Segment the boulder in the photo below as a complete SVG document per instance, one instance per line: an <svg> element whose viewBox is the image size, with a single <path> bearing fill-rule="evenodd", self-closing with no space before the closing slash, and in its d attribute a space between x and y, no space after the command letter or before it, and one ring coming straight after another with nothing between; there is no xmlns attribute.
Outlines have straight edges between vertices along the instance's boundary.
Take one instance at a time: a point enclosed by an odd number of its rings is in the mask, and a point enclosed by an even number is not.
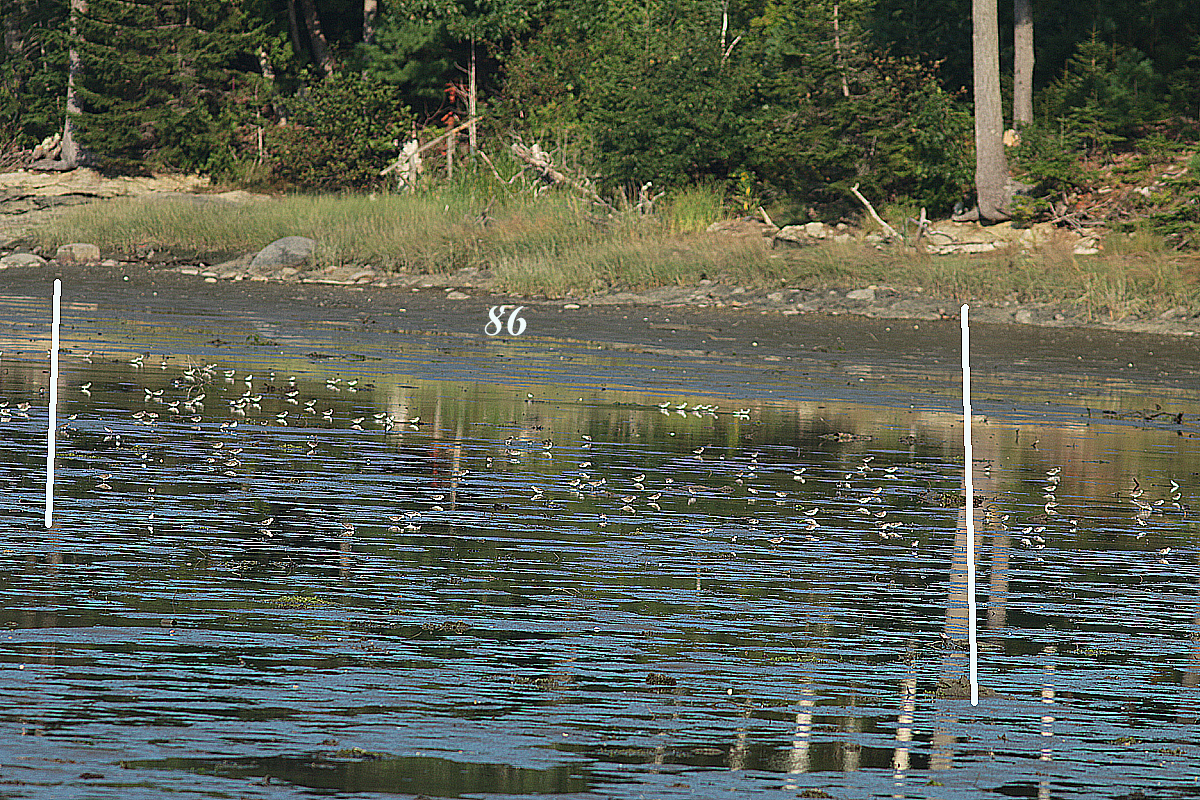
<svg viewBox="0 0 1200 800"><path fill-rule="evenodd" d="M290 236L276 240L262 249L252 258L249 266L252 272L257 272L285 267L296 266L309 260L315 249L316 241L310 238L298 236Z"/></svg>
<svg viewBox="0 0 1200 800"><path fill-rule="evenodd" d="M805 226L795 225L790 225L782 228L772 236L772 248L787 247L802 247L812 245L813 241L806 231Z"/></svg>
<svg viewBox="0 0 1200 800"><path fill-rule="evenodd" d="M5 269L13 267L21 267L40 266L45 264L46 260L40 256L32 253L13 253L0 258L0 269Z"/></svg>
<svg viewBox="0 0 1200 800"><path fill-rule="evenodd" d="M89 243L72 243L58 247L55 256L55 260L62 264L98 264L100 260L100 251L97 245Z"/></svg>

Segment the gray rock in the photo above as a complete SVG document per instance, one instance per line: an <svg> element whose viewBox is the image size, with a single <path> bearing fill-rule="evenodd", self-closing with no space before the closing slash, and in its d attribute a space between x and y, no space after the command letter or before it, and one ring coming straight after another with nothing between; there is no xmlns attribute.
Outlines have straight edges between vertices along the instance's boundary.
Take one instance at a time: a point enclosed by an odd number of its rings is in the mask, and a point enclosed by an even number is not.
<svg viewBox="0 0 1200 800"><path fill-rule="evenodd" d="M782 228L772 236L772 248L785 247L803 247L813 244L811 238L806 231L805 226L795 225L790 225Z"/></svg>
<svg viewBox="0 0 1200 800"><path fill-rule="evenodd" d="M869 302L874 302L876 295L876 286L870 286L866 288L851 291L845 296L849 300L857 300Z"/></svg>
<svg viewBox="0 0 1200 800"><path fill-rule="evenodd" d="M820 239L826 238L826 233L825 226L820 222L809 222L804 227L805 230L809 237Z"/></svg>
<svg viewBox="0 0 1200 800"><path fill-rule="evenodd" d="M257 272L266 269L273 269L284 267L296 266L309 260L313 253L317 244L315 240L306 237L296 236L289 236L275 241L263 248L251 259L250 269Z"/></svg>
<svg viewBox="0 0 1200 800"><path fill-rule="evenodd" d="M1033 316L1031 311L1027 309L1019 309L1014 313L1014 318L1017 323L1024 324L1033 324Z"/></svg>
<svg viewBox="0 0 1200 800"><path fill-rule="evenodd" d="M100 262L100 251L97 245L86 243L71 243L59 247L56 252L55 260L64 264L96 264Z"/></svg>
<svg viewBox="0 0 1200 800"><path fill-rule="evenodd" d="M13 267L21 267L40 266L46 263L46 260L40 256L30 253L14 253L0 258L0 269L5 269Z"/></svg>
<svg viewBox="0 0 1200 800"><path fill-rule="evenodd" d="M778 229L774 226L751 218L741 218L743 219L719 221L710 224L707 229L707 233L714 233L737 236L761 236L765 238L772 238Z"/></svg>

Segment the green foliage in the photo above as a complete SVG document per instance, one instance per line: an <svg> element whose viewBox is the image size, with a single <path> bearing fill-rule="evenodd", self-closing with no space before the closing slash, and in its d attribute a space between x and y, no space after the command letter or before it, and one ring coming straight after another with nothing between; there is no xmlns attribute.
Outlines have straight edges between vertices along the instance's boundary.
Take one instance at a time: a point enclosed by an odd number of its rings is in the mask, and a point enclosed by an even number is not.
<svg viewBox="0 0 1200 800"><path fill-rule="evenodd" d="M304 96L292 101L291 124L270 129L268 140L274 177L283 183L307 191L361 190L384 185L378 173L397 156L399 141L409 137L413 119L396 86L353 73L340 73L313 86Z"/></svg>
<svg viewBox="0 0 1200 800"><path fill-rule="evenodd" d="M76 42L83 66L83 81L79 89L85 113L79 119L80 141L103 169L112 172L143 172L149 168L167 166L188 171L214 171L228 166L235 143L231 110L237 106L237 84L243 89L257 81L256 75L243 72L252 37L246 17L220 0L193 0L185 6L167 5L147 0L90 0L87 13L78 20L80 38Z"/></svg>
<svg viewBox="0 0 1200 800"><path fill-rule="evenodd" d="M932 72L913 61L873 57L864 47L855 4L844 6L840 19L840 49L832 43L832 3L825 0L771 0L756 9L731 5L728 31L722 42L720 6L698 0L667 0L650 4L608 0L598 14L594 3L565 2L546 26L508 59L505 110L522 121L518 129L537 139L568 131L592 157L589 166L608 188L651 180L663 187L710 179L727 182L748 208L789 195L802 195L825 216L858 210L846 190L857 181L880 198L911 194L932 210L951 206L971 180L969 116L954 97L940 89Z"/></svg>
<svg viewBox="0 0 1200 800"><path fill-rule="evenodd" d="M1061 74L1041 95L1042 117L1046 119L1062 119L1070 132L1079 136L1090 153L1107 154L1113 145L1123 140L1136 126L1161 116L1166 109L1162 99L1163 79L1156 71L1151 61L1136 49L1123 49L1107 43L1094 36L1080 43Z"/></svg>
<svg viewBox="0 0 1200 800"><path fill-rule="evenodd" d="M367 73L383 82L394 84L414 99L438 101L442 96L445 83L453 75L454 57L450 35L445 21L430 14L414 14L405 6L388 7L381 16L374 43L367 45L359 45L358 52Z"/></svg>
<svg viewBox="0 0 1200 800"><path fill-rule="evenodd" d="M935 214L949 209L971 185L973 173L971 157L971 117L938 85L932 73L919 65L905 60L860 58L846 65L848 97L840 92L839 80L820 80L789 110L782 96L779 105L764 106L756 121L762 130L752 161L760 175L768 176L778 192L806 195L825 217L857 212L857 204L847 190L857 182L867 195L884 201L910 196ZM788 83L775 89L780 95L787 90Z"/></svg>
<svg viewBox="0 0 1200 800"><path fill-rule="evenodd" d="M28 148L49 135L62 130L67 55L66 38L59 33L64 26L65 8L61 3L42 2L16 5L6 12L8 28L5 47L0 48L0 149L10 146Z"/></svg>
<svg viewBox="0 0 1200 800"><path fill-rule="evenodd" d="M1037 122L1022 126L1020 133L1021 140L1019 146L1013 149L1010 161L1025 182L1036 184L1041 194L1083 184L1087 179L1080 160L1082 148L1080 135L1068 129L1066 125L1060 124L1055 126L1047 123Z"/></svg>
<svg viewBox="0 0 1200 800"><path fill-rule="evenodd" d="M1165 201L1149 215L1147 222L1149 229L1164 237L1178 249L1200 250L1200 152L1196 152L1189 160L1186 173L1166 182L1169 194Z"/></svg>

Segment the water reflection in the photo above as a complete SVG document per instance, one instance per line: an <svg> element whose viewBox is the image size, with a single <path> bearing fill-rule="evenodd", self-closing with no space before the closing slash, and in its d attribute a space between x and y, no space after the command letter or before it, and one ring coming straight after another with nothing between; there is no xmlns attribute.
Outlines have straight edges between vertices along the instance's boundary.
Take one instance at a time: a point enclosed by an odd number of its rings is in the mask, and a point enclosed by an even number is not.
<svg viewBox="0 0 1200 800"><path fill-rule="evenodd" d="M952 410L866 402L742 399L574 383L470 381L448 374L345 368L324 358L197 359L77 352L65 361L56 528L39 528L45 416L40 364L5 355L0 383L4 533L0 540L1 752L0 772L27 796L58 796L78 789L127 797L206 794L291 796L288 786L352 793L498 794L590 792L610 796L801 792L921 796L934 784L955 795L1091 796L1092 787L1154 786L1188 792L1196 783L1196 649L1194 457L1176 431L1114 418L1007 419L998 402L978 424L976 548L982 593L981 707L966 700L965 516L961 505L961 422Z"/></svg>

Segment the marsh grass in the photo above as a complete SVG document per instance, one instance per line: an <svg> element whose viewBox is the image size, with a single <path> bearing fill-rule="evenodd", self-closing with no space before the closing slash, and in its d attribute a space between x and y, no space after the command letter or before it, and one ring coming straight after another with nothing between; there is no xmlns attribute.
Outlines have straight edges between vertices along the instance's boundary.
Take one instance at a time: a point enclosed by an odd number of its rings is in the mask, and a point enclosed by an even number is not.
<svg viewBox="0 0 1200 800"><path fill-rule="evenodd" d="M1200 260L1165 249L1160 239L1148 235L1110 236L1101 255L1075 256L1068 245L1049 245L1029 253L1013 249L971 256L933 256L901 247L876 248L864 242L827 243L818 247L773 252L764 240L711 235L700 231L721 214L720 193L702 188L665 198L658 216L607 213L566 194L509 194L480 182L465 182L414 195L352 196L287 196L241 204L191 198L112 200L73 208L36 233L45 250L70 241L93 241L106 256L132 257L149 249L212 261L223 255L252 252L285 235L305 235L319 241L314 267L358 263L392 271L445 273L468 267L490 270L502 290L530 295L567 296L617 288L635 290L667 285L693 285L701 279L763 287L855 288L871 284L916 287L957 302L1019 301L1053 303L1095 320L1151 315L1178 307L1200 312Z"/></svg>
<svg viewBox="0 0 1200 800"><path fill-rule="evenodd" d="M717 186L709 185L688 186L669 195L663 204L668 230L673 233L696 233L704 231L710 224L725 218L726 214L724 194Z"/></svg>

